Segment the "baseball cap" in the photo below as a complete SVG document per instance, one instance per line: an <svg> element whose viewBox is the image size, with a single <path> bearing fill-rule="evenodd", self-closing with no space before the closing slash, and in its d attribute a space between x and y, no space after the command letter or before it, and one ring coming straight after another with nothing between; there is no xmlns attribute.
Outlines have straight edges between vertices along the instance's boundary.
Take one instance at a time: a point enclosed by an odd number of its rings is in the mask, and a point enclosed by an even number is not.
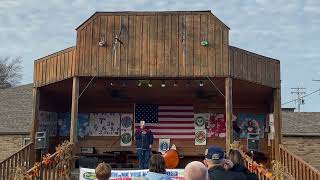
<svg viewBox="0 0 320 180"><path fill-rule="evenodd" d="M217 146L211 146L207 149L206 150L205 155L206 159L217 160L225 159L224 158L224 150L221 148Z"/></svg>

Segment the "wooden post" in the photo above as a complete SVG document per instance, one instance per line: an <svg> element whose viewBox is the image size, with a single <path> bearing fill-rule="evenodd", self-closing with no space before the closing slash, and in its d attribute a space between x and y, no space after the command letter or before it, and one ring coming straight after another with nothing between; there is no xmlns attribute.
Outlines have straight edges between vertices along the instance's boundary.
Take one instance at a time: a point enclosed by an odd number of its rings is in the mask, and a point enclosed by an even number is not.
<svg viewBox="0 0 320 180"><path fill-rule="evenodd" d="M31 137L31 140L34 144L35 140L35 135L38 129L39 121L39 108L40 92L38 88L34 87L33 90L33 101L32 118L32 124L31 135L30 133Z"/></svg>
<svg viewBox="0 0 320 180"><path fill-rule="evenodd" d="M33 143L33 147L34 147L35 139L35 135L38 130L39 122L39 112L40 96L40 92L39 88L33 87L33 99L32 116L32 126L30 135L31 137L31 142ZM30 160L31 162L29 163L33 164L37 158L36 156L36 152L34 148L30 150L32 151L31 155Z"/></svg>
<svg viewBox="0 0 320 180"><path fill-rule="evenodd" d="M233 78L229 77L225 79L225 101L226 119L226 152L228 153L230 149L230 145L233 141L232 132L232 113L233 115L232 108L232 79Z"/></svg>
<svg viewBox="0 0 320 180"><path fill-rule="evenodd" d="M75 143L75 139L77 135L77 127L78 111L78 107L79 89L79 78L77 77L73 77L72 95L72 100L71 115L71 119L70 136L70 143Z"/></svg>
<svg viewBox="0 0 320 180"><path fill-rule="evenodd" d="M278 160L279 160L279 144L281 144L282 138L282 132L281 109L281 92L279 88L275 89L273 89L273 100L274 118L275 133L274 142L274 147L275 159Z"/></svg>

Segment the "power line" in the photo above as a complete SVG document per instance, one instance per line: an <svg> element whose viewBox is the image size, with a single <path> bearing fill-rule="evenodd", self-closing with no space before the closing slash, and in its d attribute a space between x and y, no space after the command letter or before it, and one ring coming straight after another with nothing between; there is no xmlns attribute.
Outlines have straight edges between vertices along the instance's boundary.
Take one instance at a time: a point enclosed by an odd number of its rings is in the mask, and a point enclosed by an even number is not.
<svg viewBox="0 0 320 180"><path fill-rule="evenodd" d="M320 92L320 89L316 90L310 93L300 97L300 98L304 98L313 94L317 92ZM288 101L282 104L283 105L293 102L298 100L299 99L294 99L289 101Z"/></svg>
<svg viewBox="0 0 320 180"><path fill-rule="evenodd" d="M294 101L298 103L298 112L300 112L300 110L301 104L302 106L305 102L303 98L300 96L305 94L307 93L303 90L307 89L302 87L298 87L296 88L291 88L291 89L296 91L292 91L291 94L295 94L297 95L297 99L298 100Z"/></svg>

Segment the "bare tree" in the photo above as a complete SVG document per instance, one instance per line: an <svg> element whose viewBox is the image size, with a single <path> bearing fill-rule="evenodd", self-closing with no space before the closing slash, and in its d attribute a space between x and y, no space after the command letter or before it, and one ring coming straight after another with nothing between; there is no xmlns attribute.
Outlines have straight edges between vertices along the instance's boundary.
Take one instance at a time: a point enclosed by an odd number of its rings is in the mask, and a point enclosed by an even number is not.
<svg viewBox="0 0 320 180"><path fill-rule="evenodd" d="M20 82L22 76L21 73L22 68L21 64L22 62L22 58L20 57L11 58L9 57L0 57L0 89L3 89L12 87L16 85Z"/></svg>

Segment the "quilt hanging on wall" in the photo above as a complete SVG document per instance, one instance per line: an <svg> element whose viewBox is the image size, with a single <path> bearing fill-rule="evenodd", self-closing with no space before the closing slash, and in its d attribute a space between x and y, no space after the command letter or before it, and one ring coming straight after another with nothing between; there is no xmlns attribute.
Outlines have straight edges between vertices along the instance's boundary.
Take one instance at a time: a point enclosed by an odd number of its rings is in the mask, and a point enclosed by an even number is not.
<svg viewBox="0 0 320 180"><path fill-rule="evenodd" d="M41 111L39 113L39 124L38 131L45 132L46 132L48 136L56 136L57 134L57 125L58 127L57 113L53 112Z"/></svg>
<svg viewBox="0 0 320 180"><path fill-rule="evenodd" d="M62 112L64 113L60 112L62 113L58 113L58 130L59 136L68 136L70 135L71 119L71 115L68 111L67 113Z"/></svg>
<svg viewBox="0 0 320 180"><path fill-rule="evenodd" d="M208 128L207 126L208 132L208 137L219 137L224 138L226 135L226 125L225 127L226 122L225 115L223 114L210 114L209 120L208 123Z"/></svg>
<svg viewBox="0 0 320 180"><path fill-rule="evenodd" d="M77 128L77 132L78 136L82 138L89 135L89 114L81 114L83 113L79 114L78 115Z"/></svg>
<svg viewBox="0 0 320 180"><path fill-rule="evenodd" d="M238 125L241 130L240 131L240 138L247 138L247 134L250 133L258 133L260 134L260 138L264 138L264 132L266 115L260 114L239 114L238 117Z"/></svg>
<svg viewBox="0 0 320 180"><path fill-rule="evenodd" d="M92 136L119 136L120 134L120 114L118 113L91 113L90 116L90 130L89 135Z"/></svg>

